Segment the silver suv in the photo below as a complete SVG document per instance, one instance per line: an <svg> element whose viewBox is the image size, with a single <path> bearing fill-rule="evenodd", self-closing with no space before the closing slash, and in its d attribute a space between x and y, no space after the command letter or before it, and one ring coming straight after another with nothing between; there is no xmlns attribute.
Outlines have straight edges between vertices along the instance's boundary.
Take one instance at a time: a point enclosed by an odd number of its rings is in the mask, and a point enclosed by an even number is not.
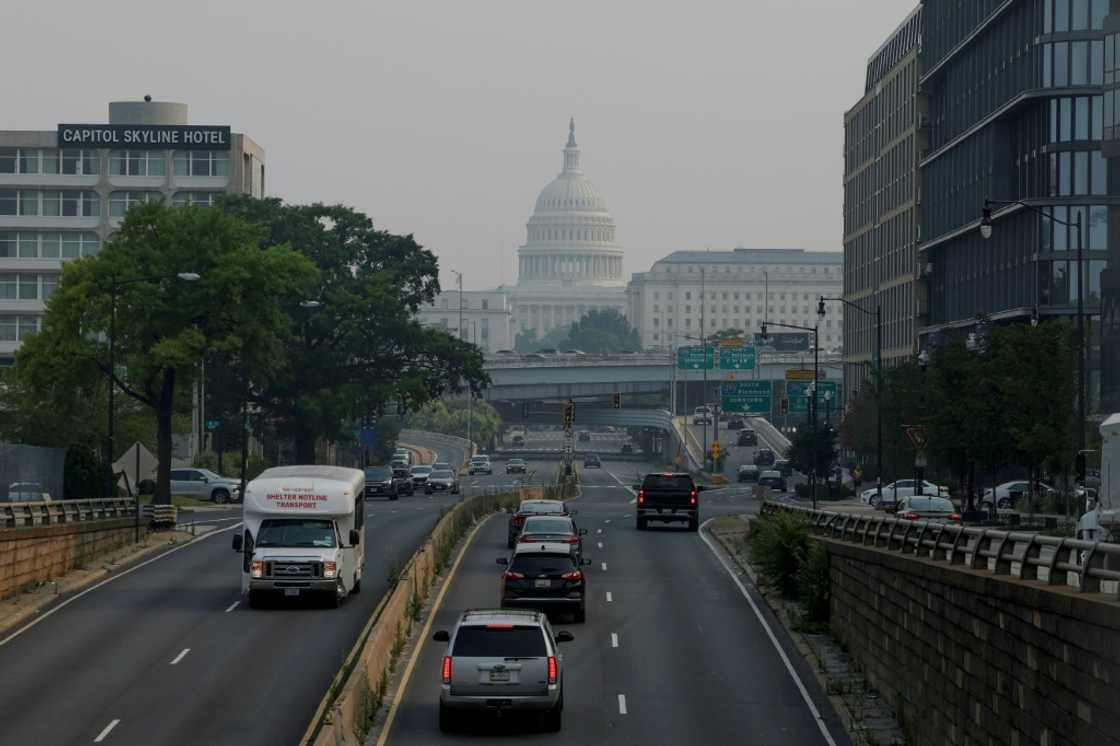
<svg viewBox="0 0 1120 746"><path fill-rule="evenodd" d="M453 731L458 716L470 712L530 711L540 713L544 730L556 732L561 729L563 702L563 658L556 643L572 641L573 635L563 630L554 635L546 615L536 610L468 610L460 616L453 632L437 631L433 636L434 641L449 643L442 661L439 723L441 731Z"/></svg>

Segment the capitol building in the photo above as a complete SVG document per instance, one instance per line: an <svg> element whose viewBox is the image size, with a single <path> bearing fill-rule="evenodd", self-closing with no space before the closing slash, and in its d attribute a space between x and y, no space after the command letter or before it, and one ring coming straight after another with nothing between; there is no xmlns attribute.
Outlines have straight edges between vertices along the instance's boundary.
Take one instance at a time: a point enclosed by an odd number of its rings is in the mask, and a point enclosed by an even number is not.
<svg viewBox="0 0 1120 746"><path fill-rule="evenodd" d="M612 308L623 314L627 312L626 281L623 272L623 251L615 241L615 224L603 196L584 174L573 119L570 123L561 172L540 192L527 225L526 242L518 248L518 284L485 291L466 291L462 293L463 338L490 352L513 348L518 334L532 330L538 339L558 327L567 327L590 311ZM421 322L455 331L460 319L460 293L448 287L431 303L420 310Z"/></svg>

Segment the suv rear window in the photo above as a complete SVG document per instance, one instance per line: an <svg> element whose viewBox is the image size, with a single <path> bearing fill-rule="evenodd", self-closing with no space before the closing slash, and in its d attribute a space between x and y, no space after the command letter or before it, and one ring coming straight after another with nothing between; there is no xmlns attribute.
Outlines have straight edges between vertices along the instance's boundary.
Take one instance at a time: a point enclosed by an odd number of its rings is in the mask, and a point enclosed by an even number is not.
<svg viewBox="0 0 1120 746"><path fill-rule="evenodd" d="M391 475L391 471L389 468L381 466L376 466L374 467L366 467L365 474L367 479L388 479Z"/></svg>
<svg viewBox="0 0 1120 746"><path fill-rule="evenodd" d="M575 569L574 559L569 555L542 555L537 554L515 556L510 565L510 570L529 576L550 575L567 572Z"/></svg>
<svg viewBox="0 0 1120 746"><path fill-rule="evenodd" d="M534 516L527 519L522 530L526 533L545 533L566 534L572 532L573 528L571 520L565 517L554 517Z"/></svg>
<svg viewBox="0 0 1120 746"><path fill-rule="evenodd" d="M695 488L692 478L687 475L651 475L646 476L643 482L643 489L667 489L681 491L690 491Z"/></svg>
<svg viewBox="0 0 1120 746"><path fill-rule="evenodd" d="M492 626L461 626L456 636L452 655L458 657L478 657L483 658L506 657L543 657L548 654L541 628L536 626L513 626L507 627L496 625Z"/></svg>
<svg viewBox="0 0 1120 746"><path fill-rule="evenodd" d="M524 514L561 514L565 513L563 503L557 502L523 502L520 506L518 512Z"/></svg>

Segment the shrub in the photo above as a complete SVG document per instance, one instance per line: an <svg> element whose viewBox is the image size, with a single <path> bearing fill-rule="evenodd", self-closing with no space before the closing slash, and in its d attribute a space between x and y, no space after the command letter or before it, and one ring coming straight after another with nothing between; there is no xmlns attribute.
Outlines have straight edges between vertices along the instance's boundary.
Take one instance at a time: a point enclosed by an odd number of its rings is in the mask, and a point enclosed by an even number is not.
<svg viewBox="0 0 1120 746"><path fill-rule="evenodd" d="M761 516L753 524L750 536L751 559L758 567L765 582L779 590L785 597L798 598L797 574L800 556L806 551L808 533L806 520L797 514L781 512Z"/></svg>
<svg viewBox="0 0 1120 746"><path fill-rule="evenodd" d="M803 606L807 622L815 624L828 623L830 614L830 589L829 554L822 543L809 541L804 552L799 558L799 564L796 575L796 581L801 602Z"/></svg>

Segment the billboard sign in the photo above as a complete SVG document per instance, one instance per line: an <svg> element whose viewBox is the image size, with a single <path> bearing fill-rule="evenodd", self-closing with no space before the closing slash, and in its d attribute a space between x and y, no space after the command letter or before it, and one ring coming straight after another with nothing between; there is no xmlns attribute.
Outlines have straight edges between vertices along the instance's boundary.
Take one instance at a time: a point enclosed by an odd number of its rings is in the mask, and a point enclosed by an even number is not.
<svg viewBox="0 0 1120 746"><path fill-rule="evenodd" d="M807 352L810 348L810 334L806 332L795 332L793 333L769 333L765 338L759 333L755 334L755 345L765 350L782 353Z"/></svg>

